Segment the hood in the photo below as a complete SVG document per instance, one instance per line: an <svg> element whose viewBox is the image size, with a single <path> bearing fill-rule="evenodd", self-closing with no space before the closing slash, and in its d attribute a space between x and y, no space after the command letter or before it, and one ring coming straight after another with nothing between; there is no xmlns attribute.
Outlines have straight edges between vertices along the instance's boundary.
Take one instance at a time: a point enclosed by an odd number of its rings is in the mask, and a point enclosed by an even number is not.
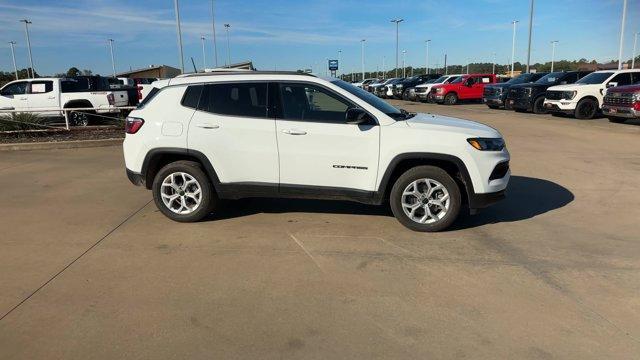
<svg viewBox="0 0 640 360"><path fill-rule="evenodd" d="M546 84L528 83L523 83L521 84L512 85L511 88L514 89L523 88L527 88L542 89L547 88L551 86L555 86L552 84Z"/></svg>
<svg viewBox="0 0 640 360"><path fill-rule="evenodd" d="M440 130L450 132L455 132L473 137L486 137L491 138L502 137L498 131L488 126L477 122L439 115L424 113L418 113L413 117L405 121L409 127L417 129L423 129L436 131Z"/></svg>
<svg viewBox="0 0 640 360"><path fill-rule="evenodd" d="M636 85L630 85L614 87L607 89L608 94L609 93L629 93L640 92L640 84Z"/></svg>

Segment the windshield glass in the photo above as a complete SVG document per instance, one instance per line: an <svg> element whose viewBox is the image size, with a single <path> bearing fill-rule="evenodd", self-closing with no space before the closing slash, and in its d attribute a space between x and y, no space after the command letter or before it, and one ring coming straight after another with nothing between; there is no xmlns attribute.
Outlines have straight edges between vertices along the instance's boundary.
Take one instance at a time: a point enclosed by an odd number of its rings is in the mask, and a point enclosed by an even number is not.
<svg viewBox="0 0 640 360"><path fill-rule="evenodd" d="M530 80L533 74L522 74L518 76L514 78L513 78L506 82L504 83L512 85L525 83L530 82Z"/></svg>
<svg viewBox="0 0 640 360"><path fill-rule="evenodd" d="M363 100L380 111L391 117L395 119L403 119L405 116L403 112L397 108L391 105L385 101L370 93L360 88L348 83L341 80L335 79L332 83Z"/></svg>
<svg viewBox="0 0 640 360"><path fill-rule="evenodd" d="M614 73L612 72L594 72L577 81L576 84L600 84L602 83Z"/></svg>
<svg viewBox="0 0 640 360"><path fill-rule="evenodd" d="M550 84L555 83L565 75L565 73L561 72L553 72L555 73L550 73L539 79L534 83L541 84Z"/></svg>
<svg viewBox="0 0 640 360"><path fill-rule="evenodd" d="M451 81L452 84L457 83L461 83L464 79L461 75L459 78L458 76L455 80Z"/></svg>
<svg viewBox="0 0 640 360"><path fill-rule="evenodd" d="M436 79L434 82L434 83L441 84L439 83L444 83L447 78L449 78L449 76L441 76L441 77Z"/></svg>

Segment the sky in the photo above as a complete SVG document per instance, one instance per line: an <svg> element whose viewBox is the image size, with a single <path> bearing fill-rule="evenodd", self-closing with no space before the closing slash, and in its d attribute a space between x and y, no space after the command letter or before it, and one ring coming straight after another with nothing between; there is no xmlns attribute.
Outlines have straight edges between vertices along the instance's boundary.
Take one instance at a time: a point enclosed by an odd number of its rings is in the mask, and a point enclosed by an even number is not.
<svg viewBox="0 0 640 360"><path fill-rule="evenodd" d="M529 0L417 0L413 1L353 0L214 0L219 64L223 65L227 58L227 39L223 24L230 23L229 42L231 63L250 59L259 70L292 70L312 68L317 72L325 71L327 59L337 59L341 49L341 72L361 71L361 40L365 39L365 69L371 71L384 68L391 69L395 63L395 25L389 20L401 17L399 48L406 51L406 64L424 68L426 61L425 40L430 39L430 65L443 65L444 53L448 54L448 64L465 64L469 62L491 62L495 54L498 63L507 64L511 60L512 20L517 20L515 61L526 62L529 13ZM0 0L0 70L12 71L9 41L16 41L16 56L19 69L28 65L24 25L18 20L26 18L33 22L30 29L34 66L38 73L48 75L65 71L72 66L102 74L111 74L111 63L107 39L114 39L117 72L146 67L152 64L163 64L178 67L179 61L173 0ZM556 59L592 59L606 61L617 58L623 0L535 0L531 63L551 60L551 40L558 40ZM180 0L180 10L186 70L192 70L190 56L202 69L203 59L200 36L204 35L207 67L214 67L211 16L211 0ZM633 45L633 34L640 31L640 0L629 0L624 45L624 59L630 59Z"/></svg>

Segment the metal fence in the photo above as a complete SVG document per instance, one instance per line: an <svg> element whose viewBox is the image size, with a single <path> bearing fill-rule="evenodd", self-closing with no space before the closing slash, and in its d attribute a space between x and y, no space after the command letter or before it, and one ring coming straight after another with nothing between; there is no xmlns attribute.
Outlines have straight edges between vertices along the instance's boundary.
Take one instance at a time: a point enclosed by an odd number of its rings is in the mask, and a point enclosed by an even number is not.
<svg viewBox="0 0 640 360"><path fill-rule="evenodd" d="M37 108L21 109L17 110L13 109L0 109L0 115L5 114L34 113L43 118L55 118L64 117L64 128L69 131L70 125L69 116L75 112L85 113L89 112L90 116L94 117L103 118L119 121L123 121L124 119L120 117L106 115L116 113L122 114L125 110L126 112L137 108L134 106L125 106L121 107L97 108L94 107L78 108ZM46 128L51 128L58 129L61 127L48 124L26 122L3 118L2 121L12 122ZM108 113L96 113L99 111L104 111L108 109ZM51 112L51 116L47 114Z"/></svg>

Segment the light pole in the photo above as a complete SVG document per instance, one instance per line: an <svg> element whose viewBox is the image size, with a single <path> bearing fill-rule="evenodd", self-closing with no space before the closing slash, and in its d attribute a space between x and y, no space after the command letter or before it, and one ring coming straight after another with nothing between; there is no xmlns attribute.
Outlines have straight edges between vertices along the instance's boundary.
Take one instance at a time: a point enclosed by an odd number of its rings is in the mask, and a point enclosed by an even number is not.
<svg viewBox="0 0 640 360"><path fill-rule="evenodd" d="M30 39L28 27L29 24L32 24L32 22L26 19L22 19L24 20L20 20L20 22L24 22L25 26L25 30L28 49L28 51L31 73L30 78L34 78L35 76L35 71L33 63L32 53L31 48Z"/></svg>
<svg viewBox="0 0 640 360"><path fill-rule="evenodd" d="M532 32L533 15L534 7L534 0L530 0L530 10L529 25L528 42L528 46L527 63L526 72L529 73L530 71L530 62L531 52Z"/></svg>
<svg viewBox="0 0 640 360"><path fill-rule="evenodd" d="M425 41L426 45L426 66L425 71L428 76L429 72L429 45L431 41L430 39L429 39Z"/></svg>
<svg viewBox="0 0 640 360"><path fill-rule="evenodd" d="M16 43L15 41L11 41L9 42L11 49L12 57L14 69L16 80L18 80L19 79L17 67L16 65L15 54L14 46Z"/></svg>
<svg viewBox="0 0 640 360"><path fill-rule="evenodd" d="M396 79L398 76L398 70L399 50L399 23L404 21L404 19L394 19L390 21L396 24L396 52L395 75Z"/></svg>
<svg viewBox="0 0 640 360"><path fill-rule="evenodd" d="M496 54L497 53L493 52L493 59L492 70L492 74L493 74L497 73L495 72L496 60Z"/></svg>
<svg viewBox="0 0 640 360"><path fill-rule="evenodd" d="M229 34L230 24L226 23L228 24L224 24L225 30L226 30L227 42L227 66L229 67L231 66L230 55L230 45Z"/></svg>
<svg viewBox="0 0 640 360"><path fill-rule="evenodd" d="M108 39L108 41L110 49L110 53L112 65L113 76L115 79L116 75L115 63L113 49L113 44L114 40L112 39Z"/></svg>
<svg viewBox="0 0 640 360"><path fill-rule="evenodd" d="M206 67L206 60L205 43L205 36L203 35L201 35L202 50L203 58L203 72L205 71Z"/></svg>
<svg viewBox="0 0 640 360"><path fill-rule="evenodd" d="M182 38L180 20L179 7L178 0L174 0L174 4L176 20L177 33L177 37L179 52L180 68L181 66L181 73L184 74L184 58L183 53Z"/></svg>
<svg viewBox="0 0 640 360"><path fill-rule="evenodd" d="M623 7L621 23L620 40L619 46L619 50L618 59L619 57L618 66L618 70L622 69L623 44L624 36L624 30L626 19L627 0L623 0Z"/></svg>
<svg viewBox="0 0 640 360"><path fill-rule="evenodd" d="M363 82L365 78L364 61L364 44L366 40L367 39L362 39L361 42L361 66L362 76L362 80Z"/></svg>
<svg viewBox="0 0 640 360"><path fill-rule="evenodd" d="M634 35L634 43L632 57L632 64L631 68L634 69L635 67L635 66L636 48L638 36L640 33L636 32Z"/></svg>
<svg viewBox="0 0 640 360"><path fill-rule="evenodd" d="M511 77L513 77L514 76L515 50L516 27L516 24L520 21L514 20L512 21L513 27L512 46L511 66Z"/></svg>
<svg viewBox="0 0 640 360"><path fill-rule="evenodd" d="M407 77L406 76L406 71L405 62L406 54L406 50L403 50L402 53L402 60L403 78Z"/></svg>
<svg viewBox="0 0 640 360"><path fill-rule="evenodd" d="M555 41L551 41L552 46L552 50L551 67L551 72L555 71L554 70L554 64L555 52L556 44L560 41L556 40L553 40Z"/></svg>
<svg viewBox="0 0 640 360"><path fill-rule="evenodd" d="M382 61L382 75L383 81L386 77L386 71L385 62L386 58L387 57L383 56Z"/></svg>
<svg viewBox="0 0 640 360"><path fill-rule="evenodd" d="M218 65L218 61L217 40L216 36L215 19L215 11L214 0L211 0L211 4L212 24L213 39L214 51L215 66L217 69Z"/></svg>
<svg viewBox="0 0 640 360"><path fill-rule="evenodd" d="M342 72L340 71L341 65L342 67L341 58L342 50L338 50L338 68L337 72L339 75L339 77L342 81Z"/></svg>

